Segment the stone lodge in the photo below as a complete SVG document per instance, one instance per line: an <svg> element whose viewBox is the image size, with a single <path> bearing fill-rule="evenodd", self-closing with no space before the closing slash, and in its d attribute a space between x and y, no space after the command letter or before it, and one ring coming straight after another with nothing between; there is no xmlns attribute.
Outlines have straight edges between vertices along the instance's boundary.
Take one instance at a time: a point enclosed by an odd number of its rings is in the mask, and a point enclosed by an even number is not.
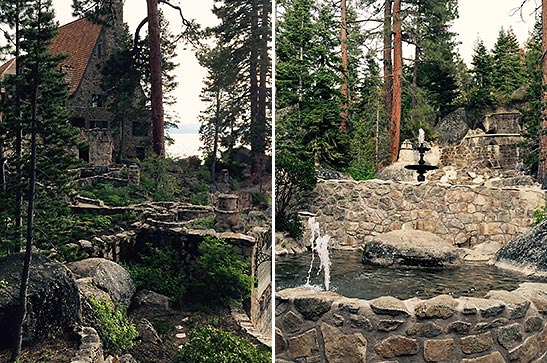
<svg viewBox="0 0 547 363"><path fill-rule="evenodd" d="M81 137L87 141L87 146L83 147L78 151L80 159L94 165L110 165L114 161L126 158L136 158L143 159L152 153L150 121L147 116L121 122L117 122L107 107L112 100L101 87L102 74L101 70L104 63L116 49L123 30L123 1L115 0L114 23L110 26L96 24L85 18L79 19L59 27L57 35L50 46L50 51L54 54L64 54L68 56L60 65L60 71L64 73L69 89L69 97L66 105L72 112L70 123L81 130ZM0 80L7 74L15 74L16 67L14 58L6 63L0 66ZM135 103L145 97L141 89L135 95Z"/></svg>

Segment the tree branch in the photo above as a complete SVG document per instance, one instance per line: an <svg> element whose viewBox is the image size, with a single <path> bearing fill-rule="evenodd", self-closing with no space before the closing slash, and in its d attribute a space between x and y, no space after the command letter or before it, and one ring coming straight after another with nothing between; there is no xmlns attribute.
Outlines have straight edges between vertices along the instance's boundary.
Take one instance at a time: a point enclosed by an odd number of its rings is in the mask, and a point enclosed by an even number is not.
<svg viewBox="0 0 547 363"><path fill-rule="evenodd" d="M148 21L148 16L147 16L140 22L135 31L133 45L133 53L135 56L138 55L138 44L140 37L140 32L142 28Z"/></svg>

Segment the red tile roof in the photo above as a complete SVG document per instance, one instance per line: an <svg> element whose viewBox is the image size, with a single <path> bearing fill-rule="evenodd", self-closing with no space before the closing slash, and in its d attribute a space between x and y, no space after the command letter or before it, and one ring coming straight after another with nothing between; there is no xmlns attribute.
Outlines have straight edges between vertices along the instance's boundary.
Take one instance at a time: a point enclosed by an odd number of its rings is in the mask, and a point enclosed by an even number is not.
<svg viewBox="0 0 547 363"><path fill-rule="evenodd" d="M62 68L67 74L67 81L70 86L69 94L73 94L80 84L89 61L91 57L98 38L102 29L101 25L97 25L86 19L82 18L60 27L58 33L50 47L52 54L65 54L69 57L61 63Z"/></svg>
<svg viewBox="0 0 547 363"><path fill-rule="evenodd" d="M57 36L54 38L50 48L51 53L55 55L60 54L64 54L68 56L61 64L62 69L66 74L66 80L70 85L69 94L71 95L75 92L81 82L99 36L102 29L102 25L97 25L86 19L82 18L60 27ZM6 74L15 74L15 59L11 59L4 64L0 66L0 80Z"/></svg>
<svg viewBox="0 0 547 363"><path fill-rule="evenodd" d="M15 62L15 58L8 60L7 62L2 65L0 65L0 79L2 79L5 74L15 74L15 68L14 70Z"/></svg>

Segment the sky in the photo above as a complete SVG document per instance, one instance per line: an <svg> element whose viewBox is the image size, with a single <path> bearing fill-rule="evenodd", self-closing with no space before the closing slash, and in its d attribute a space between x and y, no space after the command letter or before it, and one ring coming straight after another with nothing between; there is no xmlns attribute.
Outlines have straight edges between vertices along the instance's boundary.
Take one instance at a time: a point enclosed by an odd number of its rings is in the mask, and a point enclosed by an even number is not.
<svg viewBox="0 0 547 363"><path fill-rule="evenodd" d="M460 17L453 23L452 30L459 34L457 40L461 43L458 48L463 59L470 66L472 57L474 44L479 37L483 40L487 48L491 50L497 39L499 32L502 27L507 31L511 26L521 45L525 43L534 27L535 19L533 12L539 0L529 0L523 10L521 19L520 12L515 13L515 8L521 4L523 0L459 0L458 4Z"/></svg>

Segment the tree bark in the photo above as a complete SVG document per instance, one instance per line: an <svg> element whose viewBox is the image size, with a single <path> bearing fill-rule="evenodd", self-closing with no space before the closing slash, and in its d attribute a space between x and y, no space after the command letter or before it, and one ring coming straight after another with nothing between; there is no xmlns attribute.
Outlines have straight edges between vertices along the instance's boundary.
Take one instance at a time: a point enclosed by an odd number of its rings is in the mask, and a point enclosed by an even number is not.
<svg viewBox="0 0 547 363"><path fill-rule="evenodd" d="M37 110L39 79L39 66L37 58L33 67L32 77L33 81L31 104L31 142L30 149L31 153L30 160L30 173L28 193L26 236L26 247L21 278L21 283L19 293L16 330L15 335L15 343L11 358L12 362L17 362L21 355L23 335L23 326L27 313L27 304L28 288L30 273L30 268L32 257L32 249L34 238L34 219L36 191L37 149ZM38 34L41 34L41 20L42 10L41 1L38 1L38 18L37 20ZM37 50L35 56L38 57L39 53Z"/></svg>
<svg viewBox="0 0 547 363"><path fill-rule="evenodd" d="M19 82L18 80L16 84L15 105L14 116L16 119L16 125L15 130L16 134L15 147L15 154L16 160L15 165L16 173L15 196L15 215L16 243L14 247L15 251L13 252L21 252L22 230L22 212L23 208L22 187L21 183L22 177L22 131L20 106L21 94ZM20 32L21 0L17 0L16 5L15 34L15 50L16 72L17 80L19 78L22 72L22 65L20 59Z"/></svg>
<svg viewBox="0 0 547 363"><path fill-rule="evenodd" d="M250 129L250 138L252 161L252 170L254 173L255 167L254 158L261 154L262 142L260 132L259 103L258 68L258 64L260 36L258 27L259 21L258 0L252 0L251 4L250 25L251 29L249 67L250 86L249 91L251 116Z"/></svg>
<svg viewBox="0 0 547 363"><path fill-rule="evenodd" d="M217 89L216 94L216 100L215 121L214 140L212 157L211 170L212 182L214 186L216 183L216 166L218 149L219 139L220 117L221 99L220 94L221 90Z"/></svg>
<svg viewBox="0 0 547 363"><path fill-rule="evenodd" d="M417 87L418 77L418 71L420 55L420 49L416 40L415 49L415 57L414 62L413 75L411 91L412 100L411 101L411 107L414 111L417 107L418 102L417 99L417 93L418 85Z"/></svg>
<svg viewBox="0 0 547 363"><path fill-rule="evenodd" d="M393 81L392 46L392 0L385 0L384 16L383 39L383 66L384 88L385 105L386 109L386 115L390 116L392 113ZM387 122L388 134L392 132L390 122Z"/></svg>
<svg viewBox="0 0 547 363"><path fill-rule="evenodd" d="M542 0L542 99L541 97L542 104L541 127L539 138L540 138L540 150L538 166L538 180L542 185L543 189L547 189L547 182L546 178L547 172L547 20L547 0Z"/></svg>
<svg viewBox="0 0 547 363"><path fill-rule="evenodd" d="M161 57L160 38L158 11L158 4L157 0L147 0L148 29L150 42L150 60L151 82L151 114L153 137L153 149L155 154L163 157L165 154L164 131L164 114L163 105L162 82Z"/></svg>
<svg viewBox="0 0 547 363"><path fill-rule="evenodd" d="M394 49L393 56L394 65L393 74L393 100L391 118L391 126L392 130L390 147L391 155L390 160L393 164L398 158L400 135L401 112L402 106L402 40L401 17L400 9L401 5L401 0L395 0L393 10Z"/></svg>
<svg viewBox="0 0 547 363"><path fill-rule="evenodd" d="M341 32L340 30L341 47L342 78L341 95L342 93L341 118L342 116L341 129L342 131L346 131L348 122L349 112L348 114L349 96L348 64L347 34L347 7L346 0L341 0Z"/></svg>

